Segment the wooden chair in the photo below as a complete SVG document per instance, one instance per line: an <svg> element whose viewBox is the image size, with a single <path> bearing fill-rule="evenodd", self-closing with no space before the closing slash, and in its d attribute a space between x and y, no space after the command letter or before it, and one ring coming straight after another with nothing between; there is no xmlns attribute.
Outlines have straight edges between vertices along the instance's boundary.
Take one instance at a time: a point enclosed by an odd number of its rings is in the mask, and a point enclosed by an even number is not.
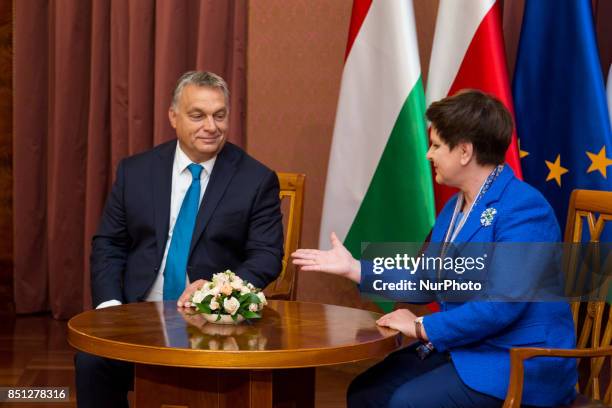
<svg viewBox="0 0 612 408"><path fill-rule="evenodd" d="M590 357L590 368L587 379L583 378L576 387L580 395L571 407L603 407L612 403L612 351L611 343L612 337L612 309L603 301L592 301L588 302L573 302L571 306L577 334L577 349L514 348L510 350L511 369L509 387L503 408L519 407L522 397L524 372L523 361L536 356L548 356L574 358ZM565 235L565 242L577 243L582 241L585 220L588 227L589 241L598 243L607 221L612 221L612 192L584 190L574 190L571 196ZM573 257L569 256L564 259L571 264L570 270L576 270ZM609 371L603 368L607 356L610 364ZM585 384L580 389L579 384ZM605 285L606 292L609 285Z"/></svg>
<svg viewBox="0 0 612 408"><path fill-rule="evenodd" d="M284 254L282 262L282 270L278 278L267 287L265 291L266 296L271 299L295 300L297 281L296 269L290 261L290 254L300 247L304 197L304 189L305 175L294 173L281 173L277 173L280 184L280 188L281 208L283 212L283 221L285 233L284 246Z"/></svg>

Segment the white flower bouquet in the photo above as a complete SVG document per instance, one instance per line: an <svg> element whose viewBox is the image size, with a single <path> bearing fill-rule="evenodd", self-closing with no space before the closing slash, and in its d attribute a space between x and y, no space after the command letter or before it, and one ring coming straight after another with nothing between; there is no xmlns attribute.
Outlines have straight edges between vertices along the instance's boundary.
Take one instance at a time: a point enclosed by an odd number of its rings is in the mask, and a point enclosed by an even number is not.
<svg viewBox="0 0 612 408"><path fill-rule="evenodd" d="M229 269L220 273L214 274L211 282L206 281L204 285L193 293L191 301L198 313L202 313L208 321L222 323L237 323L245 319L250 319L261 318L261 311L267 303L264 293L250 283L243 280Z"/></svg>

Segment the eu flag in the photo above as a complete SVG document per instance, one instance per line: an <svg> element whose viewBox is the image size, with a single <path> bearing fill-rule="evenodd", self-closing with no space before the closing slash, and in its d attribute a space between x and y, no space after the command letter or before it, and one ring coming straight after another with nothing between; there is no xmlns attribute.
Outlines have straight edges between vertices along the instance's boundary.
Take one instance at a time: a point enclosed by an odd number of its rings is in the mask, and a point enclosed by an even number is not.
<svg viewBox="0 0 612 408"><path fill-rule="evenodd" d="M518 136L520 137L520 153L524 179L542 192L554 208L561 227L565 226L570 194L574 188L612 191L612 138L610 120L608 114L603 76L600 67L590 0L527 0L525 7L513 86Z"/></svg>

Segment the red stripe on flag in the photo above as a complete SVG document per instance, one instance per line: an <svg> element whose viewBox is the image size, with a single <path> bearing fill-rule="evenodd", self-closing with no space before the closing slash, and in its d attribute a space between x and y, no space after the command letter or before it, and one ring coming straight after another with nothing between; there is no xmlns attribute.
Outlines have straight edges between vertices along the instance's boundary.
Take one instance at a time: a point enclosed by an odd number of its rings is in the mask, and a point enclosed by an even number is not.
<svg viewBox="0 0 612 408"><path fill-rule="evenodd" d="M345 61L349 54L356 37L360 29L365 18L372 3L372 0L354 0L353 5L350 24L349 33L345 55Z"/></svg>
<svg viewBox="0 0 612 408"><path fill-rule="evenodd" d="M475 88L496 96L510 111L514 117L513 101L509 83L502 31L500 7L499 2L496 2L489 11L480 24L467 50L456 77L449 91L449 95L453 95L459 90L467 88ZM506 161L512 168L517 178L522 179L522 174L519 157L516 131L513 131L511 144L506 154ZM434 188L436 200L436 209L438 213L447 201L458 190L434 183Z"/></svg>

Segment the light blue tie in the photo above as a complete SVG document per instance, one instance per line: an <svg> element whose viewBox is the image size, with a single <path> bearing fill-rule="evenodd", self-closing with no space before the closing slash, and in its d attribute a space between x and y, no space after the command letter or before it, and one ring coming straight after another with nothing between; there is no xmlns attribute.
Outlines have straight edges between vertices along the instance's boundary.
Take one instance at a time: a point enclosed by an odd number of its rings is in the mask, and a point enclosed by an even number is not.
<svg viewBox="0 0 612 408"><path fill-rule="evenodd" d="M164 277L163 300L177 300L185 289L187 261L199 206L200 192L201 188L200 183L200 177L203 167L193 163L187 166L193 177L192 182L183 200L174 228L165 266Z"/></svg>

